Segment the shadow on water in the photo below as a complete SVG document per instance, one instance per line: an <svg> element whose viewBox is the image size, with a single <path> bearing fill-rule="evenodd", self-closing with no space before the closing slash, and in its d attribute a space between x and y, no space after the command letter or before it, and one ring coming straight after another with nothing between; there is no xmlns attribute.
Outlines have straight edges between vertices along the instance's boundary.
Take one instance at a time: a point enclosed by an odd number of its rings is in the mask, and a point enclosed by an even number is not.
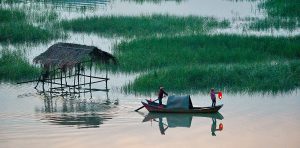
<svg viewBox="0 0 300 148"><path fill-rule="evenodd" d="M223 129L223 124L221 123L219 124L219 128L217 128L217 120L221 120L225 118L220 113L206 114L182 114L154 113L148 113L145 117L142 122L151 122L153 121L158 122L160 133L163 135L165 135L166 130L169 128L183 127L190 128L192 123L192 119L195 117L204 118L209 118L212 120L211 131L212 136L216 136L216 131L222 131Z"/></svg>
<svg viewBox="0 0 300 148"><path fill-rule="evenodd" d="M91 99L87 100L85 99L81 100L80 98L60 97L50 97L44 96L44 106L36 110L36 112L43 113L42 121L50 122L51 124L58 125L71 126L71 127L75 126L78 128L96 128L100 127L100 125L116 116L116 109L119 104L119 100L110 100L108 97L104 100L99 100Z"/></svg>

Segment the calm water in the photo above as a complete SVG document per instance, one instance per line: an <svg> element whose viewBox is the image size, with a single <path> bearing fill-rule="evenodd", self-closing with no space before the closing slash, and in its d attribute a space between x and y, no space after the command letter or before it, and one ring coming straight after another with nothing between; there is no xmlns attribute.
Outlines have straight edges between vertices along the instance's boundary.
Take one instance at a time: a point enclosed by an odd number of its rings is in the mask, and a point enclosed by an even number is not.
<svg viewBox="0 0 300 148"><path fill-rule="evenodd" d="M157 115L149 114L144 108L139 112L132 111L139 107L141 99L150 97L130 95L122 93L116 89L114 89L108 93L93 93L93 99L89 99L89 94L79 99L57 98L51 99L38 95L36 91L31 88L35 85L28 84L19 86L6 84L0 86L1 101L0 108L0 146L5 148L16 147L39 147L43 146L60 147L94 147L98 146L111 147L192 147L198 146L213 147L299 147L299 142L300 116L298 115L300 99L297 91L287 94L273 96L257 94L250 95L232 94L224 94L224 99L217 103L225 104L218 115L171 115L161 114ZM194 104L204 106L211 104L208 95L195 94L191 96ZM215 131L214 137L211 130L214 118L216 121L217 128L221 122L223 125L223 131Z"/></svg>
<svg viewBox="0 0 300 148"><path fill-rule="evenodd" d="M60 97L52 98L41 95L34 89L34 83L19 85L0 83L0 148L11 148L20 147L24 148L47 147L61 148L66 147L78 148L83 147L205 147L287 147L294 148L299 147L300 116L299 115L300 94L298 90L281 94L230 94L224 93L224 99L218 101L218 104L224 104L224 108L220 109L220 114L206 115L184 115L150 114L144 109L137 112L132 111L141 106L140 101L146 98L155 98L155 92L148 96L123 93L121 87L134 80L139 74L117 74L109 73L110 80L108 86L111 90L107 93L101 92L91 94L88 93L77 98ZM127 0L103 0L67 1L57 0L37 3L25 1L11 5L3 5L3 7L24 8L29 11L42 12L52 10L58 11L60 19L70 19L84 16L103 15L142 15L162 13L184 16L190 15L205 16L212 16L217 18L234 20L238 18L253 17L261 18L265 17L264 12L257 10L257 2L238 2L222 0L194 0L146 2L139 2ZM111 53L114 45L121 41L121 38L108 38L93 34L70 33L69 38L36 45L9 45L9 49L22 49L30 62L36 56L43 52L51 45L57 42L66 42L93 45ZM192 94L191 98L195 106L207 106L211 103L208 94ZM243 29L235 28L246 22L240 21L235 21L231 29L223 30L215 30L215 32L241 33ZM222 123L223 127L221 131L214 131L213 125L218 127ZM284 31L278 34L289 35L300 34L296 31L289 34ZM104 84L95 84L94 87L102 88ZM275 34L266 32L253 33L258 34ZM97 75L105 75L100 72L93 72Z"/></svg>

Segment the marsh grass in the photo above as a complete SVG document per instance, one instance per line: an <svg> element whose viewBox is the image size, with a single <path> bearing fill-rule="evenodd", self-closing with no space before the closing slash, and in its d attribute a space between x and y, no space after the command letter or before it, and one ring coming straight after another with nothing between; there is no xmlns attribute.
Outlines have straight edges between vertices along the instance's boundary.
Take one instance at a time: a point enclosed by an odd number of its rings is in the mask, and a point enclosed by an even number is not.
<svg viewBox="0 0 300 148"><path fill-rule="evenodd" d="M260 19L256 20L251 23L250 22L249 28L253 30L257 30L262 31L260 30L276 29L274 30L285 29L291 31L292 31L300 27L299 21L295 19L288 18L272 17L267 17L269 18Z"/></svg>
<svg viewBox="0 0 300 148"><path fill-rule="evenodd" d="M3 23L15 21L17 20L18 21L24 21L26 16L25 17L25 13L15 10L11 10L1 9L0 7L0 23Z"/></svg>
<svg viewBox="0 0 300 148"><path fill-rule="evenodd" d="M0 51L0 80L3 81L11 81L16 82L16 81L32 79L36 77L40 74L40 69L31 65L30 65L26 58L22 55L20 51L10 51L6 49Z"/></svg>
<svg viewBox="0 0 300 148"><path fill-rule="evenodd" d="M243 64L260 62L273 61L284 59L288 59L290 60L300 58L300 36L287 38L279 37L261 37L251 36L229 35L197 35L195 36L167 37L155 38L138 39L126 42L126 41L119 44L114 50L114 54L119 61L119 68L123 71L142 71L162 68L172 66L200 65L205 64L224 64L239 63Z"/></svg>
<svg viewBox="0 0 300 148"><path fill-rule="evenodd" d="M259 7L262 8L266 9L268 16L282 17L299 18L300 18L300 5L299 0L265 0L267 1L262 1Z"/></svg>
<svg viewBox="0 0 300 148"><path fill-rule="evenodd" d="M135 91L140 92L152 92L157 90L157 87L162 85L170 91L175 92L189 92L193 91L208 92L213 86L219 90L230 92L264 92L277 93L292 90L300 86L300 61L290 63L255 64L240 64L226 65L222 64L214 65L197 66L175 67L171 67L151 72L139 77L132 83L126 86L124 90L131 92Z"/></svg>
<svg viewBox="0 0 300 148"><path fill-rule="evenodd" d="M224 28L230 26L229 22L225 20L219 21L213 18L207 17L193 17L195 16L184 17L165 15L153 15L149 16L110 16L90 17L82 18L71 20L67 20L61 21L60 25L66 30L70 30L76 32L99 33L103 35L132 37L135 36L147 36L164 35L187 34L197 34L209 31L213 28Z"/></svg>
<svg viewBox="0 0 300 148"><path fill-rule="evenodd" d="M276 29L274 30L284 29L292 31L299 28L300 26L299 19L300 21L300 4L299 0L266 0L260 2L259 7L260 9L264 9L267 13L267 17L263 19L257 19L257 20L250 23L249 28L249 29L256 30L261 30Z"/></svg>
<svg viewBox="0 0 300 148"><path fill-rule="evenodd" d="M6 44L7 43L21 43L28 42L32 43L41 42L46 42L51 40L55 38L58 38L62 36L62 35L63 34L56 30L44 29L38 26L35 26L31 23L26 20L26 16L24 12L17 10L11 10L1 9L0 7L0 43Z"/></svg>

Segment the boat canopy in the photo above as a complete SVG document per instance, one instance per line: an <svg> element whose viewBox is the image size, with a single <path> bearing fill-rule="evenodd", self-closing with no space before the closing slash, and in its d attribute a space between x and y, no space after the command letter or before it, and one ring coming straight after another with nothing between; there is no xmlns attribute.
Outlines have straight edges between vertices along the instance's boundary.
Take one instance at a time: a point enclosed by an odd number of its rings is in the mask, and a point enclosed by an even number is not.
<svg viewBox="0 0 300 148"><path fill-rule="evenodd" d="M189 95L185 96L178 96L172 95L174 96L169 96L167 102L166 108L169 109L181 109L188 110L193 108L192 102Z"/></svg>

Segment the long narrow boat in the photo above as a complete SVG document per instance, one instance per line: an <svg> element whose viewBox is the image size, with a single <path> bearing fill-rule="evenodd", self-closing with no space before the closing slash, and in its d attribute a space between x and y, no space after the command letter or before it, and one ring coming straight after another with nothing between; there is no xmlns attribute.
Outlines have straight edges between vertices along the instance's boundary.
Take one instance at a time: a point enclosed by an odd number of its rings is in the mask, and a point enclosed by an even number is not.
<svg viewBox="0 0 300 148"><path fill-rule="evenodd" d="M147 100L147 104L146 102L142 102L142 103L146 109L150 112L163 113L215 113L219 111L223 106L223 104L219 105L217 105L214 107L193 107L191 104L190 107L188 109L180 108L169 108L165 105L161 106L160 107L158 103Z"/></svg>

